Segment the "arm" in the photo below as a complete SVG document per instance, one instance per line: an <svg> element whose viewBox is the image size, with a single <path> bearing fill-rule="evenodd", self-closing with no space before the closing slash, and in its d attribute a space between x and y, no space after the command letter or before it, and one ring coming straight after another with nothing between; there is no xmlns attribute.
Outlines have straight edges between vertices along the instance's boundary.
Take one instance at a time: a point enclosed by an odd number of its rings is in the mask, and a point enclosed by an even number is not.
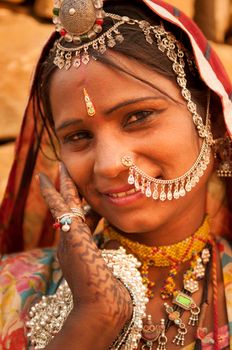
<svg viewBox="0 0 232 350"><path fill-rule="evenodd" d="M72 218L71 230L68 232L61 231L60 240L58 248L58 257L62 271L72 293L73 299L73 307L72 311L64 323L62 329L54 338L46 348L47 350L60 349L67 345L68 350L83 349L107 349L117 337L127 321L131 319L132 311L131 298L126 288L120 283L116 279L108 268L98 249L93 241L90 229L79 217ZM67 173L66 169L62 165L61 172L61 192L58 193L48 178L42 174L40 176L40 184L42 193L51 210L53 217L56 218L65 213L69 213L73 207L80 207L81 203L75 186Z"/></svg>
<svg viewBox="0 0 232 350"><path fill-rule="evenodd" d="M48 350L66 349L73 350L100 350L109 349L111 345L117 337L127 320L122 320L110 319L109 315L106 314L106 311L86 307L82 310L79 310L77 313L71 312L60 332L57 334L45 349Z"/></svg>

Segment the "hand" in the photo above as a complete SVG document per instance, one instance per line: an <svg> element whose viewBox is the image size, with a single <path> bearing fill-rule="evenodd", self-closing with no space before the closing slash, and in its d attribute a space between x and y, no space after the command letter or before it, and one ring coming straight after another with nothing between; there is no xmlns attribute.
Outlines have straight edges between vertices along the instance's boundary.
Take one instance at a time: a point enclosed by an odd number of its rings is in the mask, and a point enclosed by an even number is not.
<svg viewBox="0 0 232 350"><path fill-rule="evenodd" d="M91 316L96 310L96 317L101 317L104 324L111 324L113 335L115 331L119 332L126 322L130 319L132 312L131 300L128 291L114 277L103 259L99 250L93 240L90 228L94 229L99 219L96 214L88 218L88 225L82 221L79 217L72 218L71 228L69 232L60 231L60 240L58 246L58 258L64 276L73 294L74 312L78 315L85 310L91 310ZM47 176L43 174L39 175L41 191L50 209L54 219L66 213L70 213L72 208L77 207L81 207L81 202L75 185L65 169L64 165L61 165L60 182L60 193L56 191L53 185ZM78 319L80 323L79 315Z"/></svg>

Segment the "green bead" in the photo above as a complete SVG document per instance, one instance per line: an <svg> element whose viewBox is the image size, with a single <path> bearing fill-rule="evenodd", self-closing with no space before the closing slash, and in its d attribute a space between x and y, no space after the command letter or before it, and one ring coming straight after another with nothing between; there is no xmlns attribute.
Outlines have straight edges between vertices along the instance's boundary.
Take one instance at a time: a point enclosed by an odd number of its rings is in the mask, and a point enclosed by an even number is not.
<svg viewBox="0 0 232 350"><path fill-rule="evenodd" d="M87 34L83 34L82 36L81 34L81 39L84 43L85 42L89 41L88 35Z"/></svg>
<svg viewBox="0 0 232 350"><path fill-rule="evenodd" d="M191 304L191 299L188 298L182 295L178 295L180 296L177 296L176 301L184 306L189 307Z"/></svg>
<svg viewBox="0 0 232 350"><path fill-rule="evenodd" d="M56 16L60 15L59 14L59 8L53 8L53 14Z"/></svg>
<svg viewBox="0 0 232 350"><path fill-rule="evenodd" d="M174 299L173 298L173 303L178 305L182 308L186 310L190 310L192 306L194 303L193 299L188 295L182 292L178 292Z"/></svg>

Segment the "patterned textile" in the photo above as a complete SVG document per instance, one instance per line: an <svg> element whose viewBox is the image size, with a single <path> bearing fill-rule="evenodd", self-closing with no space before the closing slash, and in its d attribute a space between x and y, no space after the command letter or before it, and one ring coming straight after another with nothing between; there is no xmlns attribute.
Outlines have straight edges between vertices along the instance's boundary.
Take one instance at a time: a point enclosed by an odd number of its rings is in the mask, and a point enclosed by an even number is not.
<svg viewBox="0 0 232 350"><path fill-rule="evenodd" d="M38 185L34 179L34 175L44 169L50 178L55 181L57 178L57 162L46 158L43 153L49 154L51 159L51 151L49 148L47 135L37 115L37 111L33 110L32 101L32 94L30 94L28 105L25 112L21 131L16 148L16 155L10 175L5 195L0 211L0 244L1 251L7 253L19 251L25 249L32 249L38 247L53 246L56 237L51 225L51 219L46 206L39 193ZM223 107L224 117L229 133L232 134L232 104L231 100L232 94L232 87L228 77L217 56L197 26L179 10L161 0L141 0L155 13L165 20L174 24L185 32L189 38L201 76L205 83L220 97ZM55 34L52 34L42 52L40 60L44 57L53 45L52 40ZM35 130L35 120L37 120L37 136ZM232 223L231 212L228 214ZM41 152L41 144L43 151L45 152Z"/></svg>
<svg viewBox="0 0 232 350"><path fill-rule="evenodd" d="M55 251L52 249L37 249L29 252L25 252L17 254L9 255L4 257L0 269L0 329L1 334L0 343L0 349L20 350L27 349L27 342L25 334L25 323L28 311L32 304L44 294L48 295L54 293L61 278L61 272L55 259Z"/></svg>
<svg viewBox="0 0 232 350"><path fill-rule="evenodd" d="M0 350L8 349L13 350L24 350L28 348L25 333L25 328L24 324L28 310L33 303L44 294L49 295L54 294L62 278L60 269L55 258L55 249L37 249L31 251L7 256L3 259L0 270L0 303L1 307L0 320L0 333L1 331ZM229 323L230 346L232 349L232 254L232 250L227 241L220 239L218 246L220 251L223 273ZM221 350L229 340L225 338L225 332L220 334L223 338L221 344ZM213 350L213 346L206 344L202 349L209 350ZM194 345L190 345L184 348L186 350L192 350Z"/></svg>

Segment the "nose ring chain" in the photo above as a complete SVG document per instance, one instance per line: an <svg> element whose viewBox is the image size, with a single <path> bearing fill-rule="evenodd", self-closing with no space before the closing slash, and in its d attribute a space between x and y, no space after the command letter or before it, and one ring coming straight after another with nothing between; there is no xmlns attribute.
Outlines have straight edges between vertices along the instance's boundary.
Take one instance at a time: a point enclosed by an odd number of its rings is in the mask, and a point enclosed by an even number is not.
<svg viewBox="0 0 232 350"><path fill-rule="evenodd" d="M193 165L186 173L181 176L174 179L158 179L147 174L136 165L134 163L131 157L126 155L122 157L121 161L123 165L129 169L128 182L130 185L134 185L136 189L141 191L146 197L151 198L155 200L159 200L163 202L169 200L178 199L185 196L189 192L196 186L200 179L204 174L210 161L211 148L208 143L204 140L202 144L200 152L198 157Z"/></svg>

